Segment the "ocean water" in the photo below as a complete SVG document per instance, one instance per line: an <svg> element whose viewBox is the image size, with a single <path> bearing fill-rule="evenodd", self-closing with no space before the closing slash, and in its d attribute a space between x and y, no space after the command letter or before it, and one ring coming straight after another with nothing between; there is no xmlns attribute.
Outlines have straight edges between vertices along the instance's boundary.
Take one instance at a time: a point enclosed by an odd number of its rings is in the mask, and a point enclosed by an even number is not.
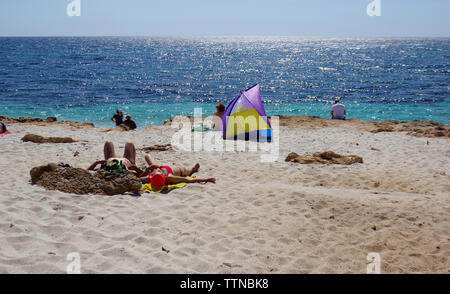
<svg viewBox="0 0 450 294"><path fill-rule="evenodd" d="M221 102L226 105L241 91L257 83L261 83L262 97L268 115L313 115L329 117L333 100L339 97L348 108L348 116L368 120L432 120L450 124L450 39L339 39L299 38L199 38L192 39L112 37L80 38L60 37L44 38L0 38L0 115L11 117L31 116L44 118L55 115L60 120L88 121L104 127L114 126L110 119L118 107L132 115L139 127L161 124L173 115L193 115L195 108L203 108L204 115L211 115L215 110L215 104Z"/></svg>

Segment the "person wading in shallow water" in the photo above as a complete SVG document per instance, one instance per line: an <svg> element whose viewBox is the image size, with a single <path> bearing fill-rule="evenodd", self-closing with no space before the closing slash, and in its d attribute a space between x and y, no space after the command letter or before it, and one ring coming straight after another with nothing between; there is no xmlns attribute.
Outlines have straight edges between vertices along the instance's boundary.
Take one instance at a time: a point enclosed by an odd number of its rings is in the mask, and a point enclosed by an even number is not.
<svg viewBox="0 0 450 294"><path fill-rule="evenodd" d="M123 122L123 113L122 111L118 109L116 112L116 113L111 119L111 121L114 121L116 123L116 127L120 126Z"/></svg>

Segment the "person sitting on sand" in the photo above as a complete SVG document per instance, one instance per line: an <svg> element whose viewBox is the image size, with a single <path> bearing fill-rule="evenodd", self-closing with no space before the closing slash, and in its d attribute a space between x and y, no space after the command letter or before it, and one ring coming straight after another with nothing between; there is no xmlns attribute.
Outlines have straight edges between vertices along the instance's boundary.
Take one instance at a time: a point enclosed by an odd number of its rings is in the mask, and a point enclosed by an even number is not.
<svg viewBox="0 0 450 294"><path fill-rule="evenodd" d="M0 134L6 133L7 132L7 128L5 124L2 122L0 122Z"/></svg>
<svg viewBox="0 0 450 294"><path fill-rule="evenodd" d="M112 142L106 142L104 146L104 160L100 160L93 163L88 169L94 171L100 170L96 168L98 164L103 166L99 169L104 168L106 164L111 163L115 161L130 172L138 175L142 174L142 170L141 170L135 165L136 153L136 149L133 143L126 143L125 148L124 154L122 158L117 157L115 151L114 146Z"/></svg>
<svg viewBox="0 0 450 294"><path fill-rule="evenodd" d="M123 122L123 113L119 108L116 112L116 113L111 119L112 122L113 120L116 124L116 127L120 126Z"/></svg>
<svg viewBox="0 0 450 294"><path fill-rule="evenodd" d="M223 117L225 113L226 109L224 104L221 103L216 106L216 109L218 111L214 113L213 118L213 126L214 130L222 130L222 123Z"/></svg>
<svg viewBox="0 0 450 294"><path fill-rule="evenodd" d="M132 116L131 115L127 115L126 118L126 120L122 123L132 130L135 130L137 127L136 123L132 120Z"/></svg>
<svg viewBox="0 0 450 294"><path fill-rule="evenodd" d="M156 160L150 155L146 155L145 158L146 162L150 165L140 176L142 182L147 182L153 186L157 189L164 189L168 185L182 183L205 183L209 182L216 183L216 178L200 179L189 179L194 173L198 172L200 168L200 164L198 163L190 169L179 166L160 166Z"/></svg>
<svg viewBox="0 0 450 294"><path fill-rule="evenodd" d="M346 108L343 104L342 105L338 99L337 101L336 99L335 104L332 108L331 115L332 115L332 119L336 119L345 120L346 118Z"/></svg>

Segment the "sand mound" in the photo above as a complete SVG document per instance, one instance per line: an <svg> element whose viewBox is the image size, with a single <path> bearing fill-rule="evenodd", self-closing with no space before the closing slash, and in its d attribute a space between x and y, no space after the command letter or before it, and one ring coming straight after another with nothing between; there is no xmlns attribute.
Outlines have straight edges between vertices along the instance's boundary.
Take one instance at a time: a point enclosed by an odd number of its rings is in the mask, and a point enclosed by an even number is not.
<svg viewBox="0 0 450 294"><path fill-rule="evenodd" d="M43 137L38 135L32 134L27 134L21 139L25 142L42 143L69 143L84 142L88 142L86 141L77 141L71 138L65 137Z"/></svg>
<svg viewBox="0 0 450 294"><path fill-rule="evenodd" d="M105 171L92 172L79 168L62 168L53 163L46 165L33 168L30 172L32 182L49 190L57 190L62 192L83 195L91 194L110 195L116 195L128 192L138 192L141 186L139 180L134 176L129 174L121 178L119 177L112 180L105 180Z"/></svg>
<svg viewBox="0 0 450 294"><path fill-rule="evenodd" d="M366 131L371 133L392 132L407 132L408 135L419 137L440 138L450 138L450 125L446 125L438 122L430 121L421 121L415 120L407 122L403 121L388 120L379 122L369 121L364 121L356 118L352 118L347 120L335 120L313 116L292 116L280 115L280 126L283 126L291 128L314 129L327 127L346 128L352 128Z"/></svg>
<svg viewBox="0 0 450 294"><path fill-rule="evenodd" d="M363 163L363 159L360 157L355 155L345 156L335 153L331 151L326 151L324 152L318 152L311 155L299 155L295 153L290 153L287 157L285 161L288 162L296 162L302 164L332 164L351 165L357 163Z"/></svg>

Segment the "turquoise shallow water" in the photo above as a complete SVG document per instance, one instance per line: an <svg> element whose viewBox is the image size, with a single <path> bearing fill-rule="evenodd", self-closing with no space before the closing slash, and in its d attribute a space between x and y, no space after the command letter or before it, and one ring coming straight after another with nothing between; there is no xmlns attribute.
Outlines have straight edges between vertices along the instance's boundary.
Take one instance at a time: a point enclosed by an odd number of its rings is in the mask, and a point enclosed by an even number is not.
<svg viewBox="0 0 450 294"><path fill-rule="evenodd" d="M216 102L229 103L239 92L256 83L261 83L262 96L268 115L314 115L328 118L333 99L340 98L348 108L348 116L368 120L432 120L450 124L450 39L328 39L306 38L229 38L213 39L127 38L0 38L0 115L12 117L28 116L45 118L54 115L60 120L87 121L103 127L112 127L111 117L118 107L131 114L140 127L161 124L173 115L193 115L195 108L203 108L205 115L213 114Z"/></svg>
<svg viewBox="0 0 450 294"><path fill-rule="evenodd" d="M438 102L431 106L421 104L413 105L401 105L377 104L352 102L346 104L349 119L353 117L365 120L377 121L391 119L402 121L409 121L413 119L422 120L432 120L450 124L450 106L448 102ZM67 120L83 122L94 122L96 126L105 127L112 127L115 125L110 120L116 109L117 105L105 107L106 106L75 107L64 110L44 106L31 108L27 105L15 105L12 107L6 107L1 111L2 116L13 117L25 116L45 118L51 116L55 116L60 120ZM130 104L118 106L125 111L123 112L133 114L133 119L137 122L139 128L152 125L161 125L172 116L177 115L187 115L194 116L194 108L201 108L204 115L211 115L214 113L216 104L208 103L186 102L179 103L151 104L142 105L140 104ZM329 103L285 103L278 105L269 104L265 107L268 115L313 115L323 117L330 117L330 109L333 104Z"/></svg>

